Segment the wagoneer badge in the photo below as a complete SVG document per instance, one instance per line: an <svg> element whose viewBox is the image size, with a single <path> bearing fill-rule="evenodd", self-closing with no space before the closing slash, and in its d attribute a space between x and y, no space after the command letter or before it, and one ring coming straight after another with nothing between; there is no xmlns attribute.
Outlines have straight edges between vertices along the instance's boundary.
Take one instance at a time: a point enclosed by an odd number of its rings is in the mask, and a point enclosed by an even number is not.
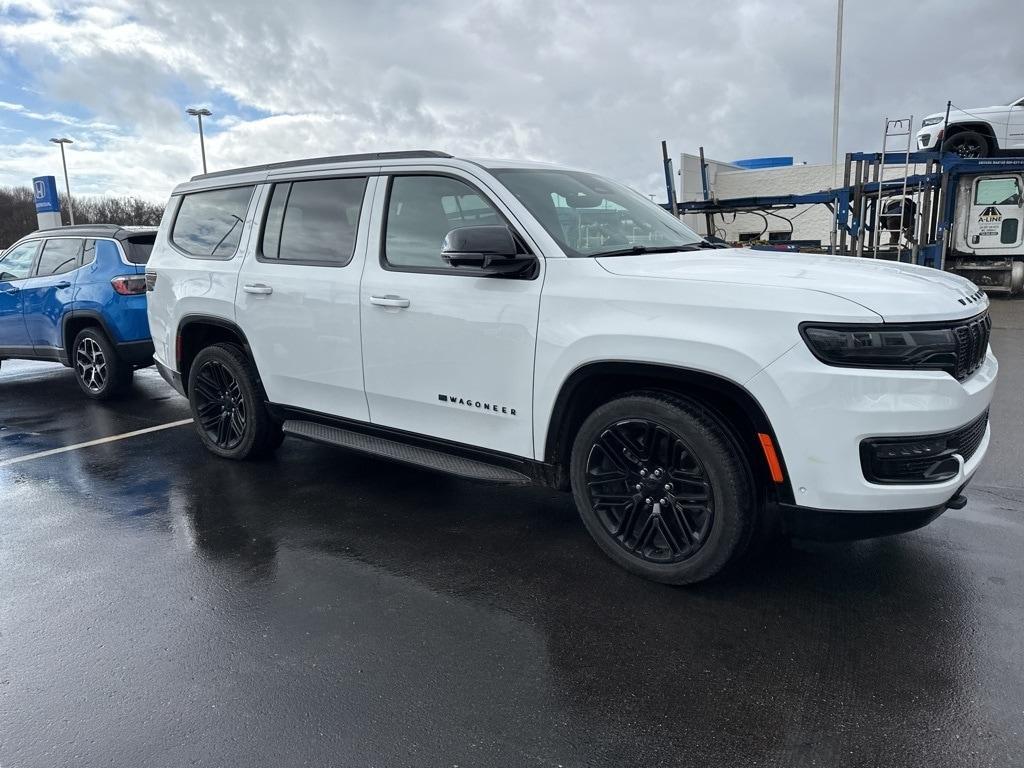
<svg viewBox="0 0 1024 768"><path fill-rule="evenodd" d="M493 404L469 398L465 398L452 395L438 394L438 399L440 402L488 411L498 414L502 414L516 416L517 412L515 408Z"/></svg>

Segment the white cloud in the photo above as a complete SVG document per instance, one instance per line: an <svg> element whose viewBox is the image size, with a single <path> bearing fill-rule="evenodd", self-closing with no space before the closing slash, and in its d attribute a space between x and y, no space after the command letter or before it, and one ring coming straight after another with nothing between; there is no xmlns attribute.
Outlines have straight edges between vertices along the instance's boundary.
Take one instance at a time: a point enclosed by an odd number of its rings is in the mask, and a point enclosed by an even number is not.
<svg viewBox="0 0 1024 768"><path fill-rule="evenodd" d="M659 139L668 139L673 153L704 147L711 158L730 159L768 154L790 154L817 163L829 159L835 5L814 0L740 0L718 3L510 0L367 3L362 0L218 0L145 0L141 2L0 2L0 8L19 8L28 18L0 20L0 48L37 75L20 86L44 93L54 108L37 112L66 115L68 103L92 115L91 125L118 126L118 135L93 135L74 149L74 172L88 191L126 190L158 199L197 169L198 155L194 127L183 114L182 92L215 106L207 148L212 168L313 155L390 149L437 148L457 153L555 160L611 173L644 191L661 191ZM995 20L1014 16L1017 0L980 0L972 5L973 26L958 24L963 6L958 0L920 0L911 13L887 15L882 36L872 4L847 4L842 143L844 150L876 150L882 118L939 111L947 98L970 105L1005 100L1024 80L1018 29ZM31 151L19 143L0 146L20 163L0 167L0 183L53 155L44 147ZM898 45L898 59L881 53Z"/></svg>

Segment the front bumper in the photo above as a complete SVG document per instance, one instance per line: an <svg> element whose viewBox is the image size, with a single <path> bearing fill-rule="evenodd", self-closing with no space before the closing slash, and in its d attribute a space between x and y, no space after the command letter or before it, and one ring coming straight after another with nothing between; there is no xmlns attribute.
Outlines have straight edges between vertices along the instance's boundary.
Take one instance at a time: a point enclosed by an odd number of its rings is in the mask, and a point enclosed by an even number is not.
<svg viewBox="0 0 1024 768"><path fill-rule="evenodd" d="M994 393L998 364L990 349L982 366L963 383L940 371L907 371L843 368L824 365L801 342L748 382L747 388L761 404L774 429L784 460L796 507L850 514L873 513L896 514L943 508L973 476L983 460L991 440L991 427L987 425L975 451L966 461L960 460L956 473L940 483L871 483L864 475L860 445L866 439L940 434L955 431L974 421L988 409Z"/></svg>
<svg viewBox="0 0 1024 768"><path fill-rule="evenodd" d="M892 510L872 512L841 510L822 510L790 504L779 504L783 528L786 533L794 538L819 541L846 541L878 537L902 533L924 527L949 509L960 509L967 503L961 487L949 500L936 506L920 509Z"/></svg>
<svg viewBox="0 0 1024 768"><path fill-rule="evenodd" d="M937 149L941 141L944 126L940 123L925 127L919 130L916 135L916 142L918 151L925 151Z"/></svg>

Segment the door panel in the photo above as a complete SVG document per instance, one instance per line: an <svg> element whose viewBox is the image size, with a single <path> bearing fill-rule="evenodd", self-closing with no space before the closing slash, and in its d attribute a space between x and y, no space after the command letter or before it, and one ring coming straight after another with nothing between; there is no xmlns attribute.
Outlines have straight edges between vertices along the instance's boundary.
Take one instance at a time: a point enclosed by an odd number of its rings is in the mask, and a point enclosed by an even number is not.
<svg viewBox="0 0 1024 768"><path fill-rule="evenodd" d="M1018 175L1004 175L996 177L979 177L974 182L972 204L968 223L967 246L975 250L1007 249L1011 251L1018 250L1024 240L1024 228L1021 223L1024 218L1024 178Z"/></svg>
<svg viewBox="0 0 1024 768"><path fill-rule="evenodd" d="M33 351L23 312L23 304L21 289L31 272L39 245L36 240L13 248L0 261L0 354L7 354L13 356L31 356Z"/></svg>
<svg viewBox="0 0 1024 768"><path fill-rule="evenodd" d="M511 218L505 209L465 182L445 176L394 176L388 196L379 193L362 282L361 305L366 394L372 423L521 456L532 457L532 383L543 264L531 280L482 276L447 267L440 257L441 242L448 230L461 226L501 223Z"/></svg>
<svg viewBox="0 0 1024 768"><path fill-rule="evenodd" d="M265 217L262 236L250 238L237 285L237 321L247 337L268 396L272 402L365 421L369 418L363 389L361 348L359 333L359 280L367 238L369 215L377 178L352 177L339 179L298 180L263 186L260 191L259 209Z"/></svg>
<svg viewBox="0 0 1024 768"><path fill-rule="evenodd" d="M1005 146L1012 149L1020 149L1024 148L1024 105L1015 105L1010 110L1007 135L1007 142Z"/></svg>
<svg viewBox="0 0 1024 768"><path fill-rule="evenodd" d="M27 330L36 355L42 357L57 357L63 349L62 328L62 319L66 310L72 303L74 295L74 283L81 260L83 240L79 238L56 238L45 240L33 277L25 281L22 288L23 308Z"/></svg>

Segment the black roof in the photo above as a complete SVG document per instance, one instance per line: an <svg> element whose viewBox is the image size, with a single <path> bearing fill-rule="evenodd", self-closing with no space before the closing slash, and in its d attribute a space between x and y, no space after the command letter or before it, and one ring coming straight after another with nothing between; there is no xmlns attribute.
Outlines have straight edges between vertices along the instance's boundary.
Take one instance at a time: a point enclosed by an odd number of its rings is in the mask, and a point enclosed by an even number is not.
<svg viewBox="0 0 1024 768"><path fill-rule="evenodd" d="M322 164L333 163L398 159L439 158L452 158L450 154L441 151L431 150L413 150L329 156L281 162L230 169L192 176L191 181L214 178L244 173L267 171Z"/></svg>
<svg viewBox="0 0 1024 768"><path fill-rule="evenodd" d="M24 236L21 240L57 235L70 236L114 238L120 240L124 240L134 235L156 233L157 227L127 227L111 224L85 224L41 229Z"/></svg>

